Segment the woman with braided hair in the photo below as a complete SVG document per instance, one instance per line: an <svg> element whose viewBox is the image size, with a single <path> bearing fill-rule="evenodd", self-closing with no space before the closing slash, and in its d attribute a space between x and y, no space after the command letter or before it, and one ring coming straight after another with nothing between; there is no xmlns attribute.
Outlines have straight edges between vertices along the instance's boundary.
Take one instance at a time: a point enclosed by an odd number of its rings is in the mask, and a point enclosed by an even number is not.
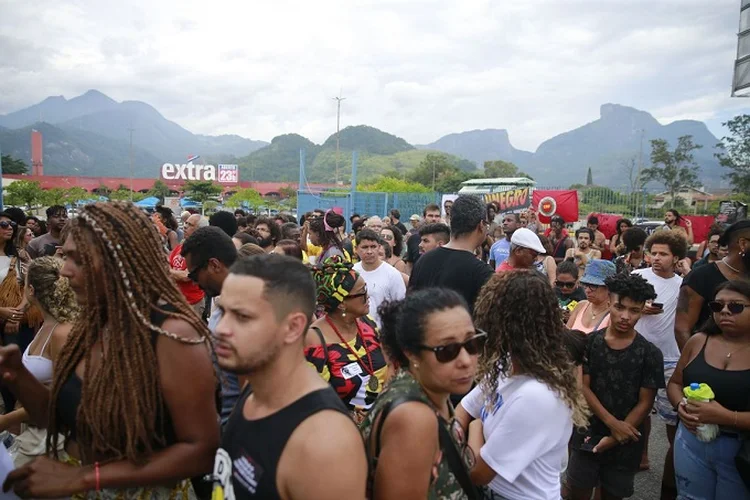
<svg viewBox="0 0 750 500"><path fill-rule="evenodd" d="M130 202L88 204L73 222L62 249L65 261L61 273L68 279L82 309L56 361L51 390L39 383L23 365L18 347L0 348L0 373L5 384L18 396L35 424L48 428L47 451L57 458L58 433L65 434L66 463L43 457L10 473L4 485L23 497L56 498L80 494L94 498L195 498L189 479L210 472L219 437L218 417L215 406L215 379L212 366L208 331L169 276L169 271L156 230L147 217Z"/></svg>
<svg viewBox="0 0 750 500"><path fill-rule="evenodd" d="M349 408L356 423L362 422L364 416L382 390L387 379L387 362L381 349L377 327L372 319L368 318L369 308L366 282L352 267L339 256L334 256L313 268L313 276L317 285L318 303L324 310L323 316L313 323L306 339L305 354L308 360L334 389Z"/></svg>

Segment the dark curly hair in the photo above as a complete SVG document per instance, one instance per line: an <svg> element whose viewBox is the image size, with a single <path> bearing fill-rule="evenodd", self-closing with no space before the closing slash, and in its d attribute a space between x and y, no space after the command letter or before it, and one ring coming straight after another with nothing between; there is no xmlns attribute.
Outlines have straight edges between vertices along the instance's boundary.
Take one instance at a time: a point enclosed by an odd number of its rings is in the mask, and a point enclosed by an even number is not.
<svg viewBox="0 0 750 500"><path fill-rule="evenodd" d="M645 279L637 274L620 273L605 279L605 283L610 293L618 295L619 299L629 298L636 303L645 303L646 301L656 299L657 295L653 286Z"/></svg>
<svg viewBox="0 0 750 500"><path fill-rule="evenodd" d="M479 360L479 378L483 381L485 394L490 397L496 393L499 379L510 376L512 369L511 355L521 372L540 381L556 392L572 411L575 425L581 427L588 425L589 412L576 378L574 364L567 347L568 341L566 337L557 298L547 279L535 271L519 270L494 275L482 289L476 303L474 314L477 327L489 333L483 355Z"/></svg>
<svg viewBox="0 0 750 500"><path fill-rule="evenodd" d="M642 228L636 227L632 227L623 233L621 237L621 242L625 247L626 251L630 252L635 251L639 247L643 246L648 236L646 232Z"/></svg>
<svg viewBox="0 0 750 500"><path fill-rule="evenodd" d="M460 307L468 311L468 306L463 297L453 290L442 288L427 288L408 294L404 300L384 302L378 309L382 326L380 332L381 345L389 359L399 368L408 368L409 362L406 353L419 354L424 343L425 331L425 326L431 314L449 309Z"/></svg>
<svg viewBox="0 0 750 500"><path fill-rule="evenodd" d="M646 250L650 252L653 245L658 244L666 245L670 248L670 252L680 260L685 258L687 254L687 240L683 235L675 231L656 231L648 237L645 243Z"/></svg>
<svg viewBox="0 0 750 500"><path fill-rule="evenodd" d="M342 216L331 210L329 210L321 216L310 218L309 230L316 233L320 239L319 245L324 249L321 255L324 255L327 249L331 247L337 247L343 254L344 250L343 245L337 230L345 226L347 220ZM326 230L326 224L333 230L330 231Z"/></svg>
<svg viewBox="0 0 750 500"><path fill-rule="evenodd" d="M403 234L396 226L384 226L383 230L388 230L392 232L394 236L394 240L392 246L393 251L396 255L400 256L403 252L403 246L404 238ZM382 230L381 232L381 240L382 238Z"/></svg>

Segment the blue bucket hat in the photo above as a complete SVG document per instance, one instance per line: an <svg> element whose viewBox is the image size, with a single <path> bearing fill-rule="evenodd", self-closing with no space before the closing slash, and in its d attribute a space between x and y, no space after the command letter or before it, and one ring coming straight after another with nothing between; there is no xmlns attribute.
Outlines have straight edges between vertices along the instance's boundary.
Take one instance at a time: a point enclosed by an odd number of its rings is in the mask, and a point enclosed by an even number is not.
<svg viewBox="0 0 750 500"><path fill-rule="evenodd" d="M607 278L616 275L616 267L612 262L601 259L592 259L586 266L584 274L580 281L581 284L587 284L591 285L604 286Z"/></svg>

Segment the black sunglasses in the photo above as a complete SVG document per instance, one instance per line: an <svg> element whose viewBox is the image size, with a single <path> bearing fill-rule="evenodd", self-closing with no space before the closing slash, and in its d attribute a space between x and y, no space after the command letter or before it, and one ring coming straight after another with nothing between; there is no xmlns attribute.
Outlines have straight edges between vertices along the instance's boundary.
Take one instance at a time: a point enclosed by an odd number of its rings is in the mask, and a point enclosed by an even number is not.
<svg viewBox="0 0 750 500"><path fill-rule="evenodd" d="M726 302L712 301L707 304L713 313L719 313L723 311L726 305L726 307L731 315L736 315L742 313L747 305L743 303L737 302Z"/></svg>
<svg viewBox="0 0 750 500"><path fill-rule="evenodd" d="M587 289L597 290L604 287L604 285L597 285L585 283L584 285L583 283L583 288L589 288Z"/></svg>
<svg viewBox="0 0 750 500"><path fill-rule="evenodd" d="M361 293L353 294L351 294L346 297L347 299L351 299L361 297L365 297L368 295L368 291L366 286Z"/></svg>
<svg viewBox="0 0 750 500"><path fill-rule="evenodd" d="M559 280L555 282L556 286L560 288L568 288L572 289L576 287L577 282L569 282L559 281Z"/></svg>
<svg viewBox="0 0 750 500"><path fill-rule="evenodd" d="M13 228L15 229L17 225L15 222L9 221L0 221L0 228L4 229Z"/></svg>
<svg viewBox="0 0 750 500"><path fill-rule="evenodd" d="M187 277L194 283L198 283L198 274L199 274L201 270L205 269L207 267L207 263L199 266L194 269L188 273Z"/></svg>
<svg viewBox="0 0 750 500"><path fill-rule="evenodd" d="M434 352L438 362L445 363L452 361L457 358L462 348L466 349L467 353L471 355L477 355L482 348L488 334L482 330L476 329L477 333L466 341L462 342L457 342L435 347L420 345L419 348L423 350L428 350Z"/></svg>

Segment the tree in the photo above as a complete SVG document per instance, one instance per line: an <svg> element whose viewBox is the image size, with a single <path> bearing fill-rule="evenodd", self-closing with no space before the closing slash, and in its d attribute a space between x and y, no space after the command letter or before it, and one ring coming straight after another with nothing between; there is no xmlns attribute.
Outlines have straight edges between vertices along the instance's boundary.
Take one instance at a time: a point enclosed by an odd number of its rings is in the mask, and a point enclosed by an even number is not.
<svg viewBox="0 0 750 500"><path fill-rule="evenodd" d="M463 173L445 154L435 153L431 153L426 155L417 168L408 176L410 180L433 188L433 191L437 190L439 180L445 176L450 176Z"/></svg>
<svg viewBox="0 0 750 500"><path fill-rule="evenodd" d="M211 181L188 181L184 187L186 197L195 202L202 204L204 210L207 208L205 204L207 201L221 194L223 187L216 185Z"/></svg>
<svg viewBox="0 0 750 500"><path fill-rule="evenodd" d="M515 164L501 160L496 160L492 161L484 161L484 177L489 178L517 177L519 170Z"/></svg>
<svg viewBox="0 0 750 500"><path fill-rule="evenodd" d="M722 124L729 129L730 135L722 138L721 142L717 146L725 151L716 155L721 165L731 171L723 177L729 180L735 191L739 193L745 193L750 192L750 115L744 114L735 117L729 121Z"/></svg>
<svg viewBox="0 0 750 500"><path fill-rule="evenodd" d="M694 159L693 151L701 148L703 146L694 144L691 135L678 137L678 143L674 150L670 151L668 142L663 139L651 140L651 159L652 167L642 170L643 181L648 182L652 180L662 183L670 196L670 207L672 207L681 187L696 187L698 183L698 174L699 168Z"/></svg>
<svg viewBox="0 0 750 500"><path fill-rule="evenodd" d="M363 192L406 193L429 193L431 189L419 183L392 177L379 177L376 182L368 184L360 185L357 190Z"/></svg>
<svg viewBox="0 0 750 500"><path fill-rule="evenodd" d="M456 193L461 188L461 184L469 179L476 178L476 175L472 175L471 173L458 170L444 174L440 177L435 187L435 191L442 193Z"/></svg>
<svg viewBox="0 0 750 500"><path fill-rule="evenodd" d="M241 207L245 203L255 210L266 202L259 192L251 188L247 188L245 189L241 189L236 192L226 201L225 205L235 208Z"/></svg>
<svg viewBox="0 0 750 500"><path fill-rule="evenodd" d="M157 179L149 192L148 191L149 196L153 196L159 198L162 203L164 202L164 198L170 195L171 191L167 185L160 179ZM207 181L205 182L211 183L211 181Z"/></svg>
<svg viewBox="0 0 750 500"><path fill-rule="evenodd" d="M61 205L65 205L67 201L66 194L66 190L62 188L50 188L52 189L45 190L40 201L46 206Z"/></svg>
<svg viewBox="0 0 750 500"><path fill-rule="evenodd" d="M64 204L73 204L78 202L78 201L90 198L90 194L83 188L79 186L75 186L65 190L64 197Z"/></svg>
<svg viewBox="0 0 750 500"><path fill-rule="evenodd" d="M9 205L26 205L29 210L34 206L42 202L44 194L39 182L23 180L19 180L13 182L5 188L7 196L4 202Z"/></svg>
<svg viewBox="0 0 750 500"><path fill-rule="evenodd" d="M586 186L593 186L593 179L592 170L590 166L587 171Z"/></svg>
<svg viewBox="0 0 750 500"><path fill-rule="evenodd" d="M19 159L15 159L9 155L2 155L1 159L2 165L2 174L24 174L28 172L28 166L24 161Z"/></svg>

